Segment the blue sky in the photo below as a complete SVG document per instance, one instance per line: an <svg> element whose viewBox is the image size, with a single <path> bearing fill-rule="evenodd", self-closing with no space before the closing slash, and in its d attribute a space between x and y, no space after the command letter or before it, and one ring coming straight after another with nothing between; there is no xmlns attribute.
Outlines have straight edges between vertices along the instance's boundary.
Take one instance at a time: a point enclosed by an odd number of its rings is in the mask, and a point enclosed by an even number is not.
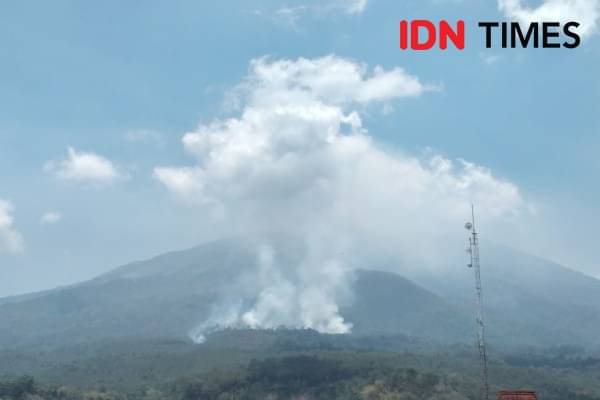
<svg viewBox="0 0 600 400"><path fill-rule="evenodd" d="M600 127L600 39L596 33L586 34L579 49L485 49L477 21L511 19L500 11L496 0L413 0L397 1L369 0L361 11L349 11L346 3L271 1L186 2L101 2L65 1L4 3L0 15L0 171L0 199L10 203L11 229L23 239L19 250L0 252L0 296L36 290L86 279L124 263L174 249L185 248L228 232L227 228L207 219L202 209L176 201L152 174L157 166L194 164L180 143L184 133L236 112L228 106L229 93L248 75L250 60L269 55L272 59L318 58L329 54L388 70L400 67L423 83L437 87L414 98L397 98L385 107L364 107L360 116L371 137L384 148L419 155L430 149L450 159L464 159L490 169L495 176L518 185L523 198L538 208L516 235L499 240L594 275L600 275L600 260L594 244L600 215L599 171ZM398 21L416 18L466 20L468 29L466 51L403 52L398 49ZM120 177L109 184L80 184L61 180L58 171L70 148L111 161Z"/></svg>

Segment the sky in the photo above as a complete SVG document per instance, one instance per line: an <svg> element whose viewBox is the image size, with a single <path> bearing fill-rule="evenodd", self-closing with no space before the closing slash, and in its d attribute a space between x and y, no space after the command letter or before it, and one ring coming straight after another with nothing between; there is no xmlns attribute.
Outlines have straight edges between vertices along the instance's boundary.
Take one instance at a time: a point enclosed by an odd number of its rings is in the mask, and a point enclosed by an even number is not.
<svg viewBox="0 0 600 400"><path fill-rule="evenodd" d="M361 238L393 235L395 230L418 230L420 220L432 226L467 219L469 202L477 202L489 238L600 278L600 257L596 249L600 204L599 172L600 126L600 39L597 32L599 1L429 0L233 1L216 2L176 1L119 2L27 1L2 4L0 29L0 297L44 289L88 279L123 264L239 232L281 228L280 221L295 225L319 219L360 233ZM476 22L533 19L581 20L582 45L575 49L486 49ZM467 21L467 49L424 52L400 51L398 44L398 21L419 18ZM311 232L320 227L306 223Z"/></svg>

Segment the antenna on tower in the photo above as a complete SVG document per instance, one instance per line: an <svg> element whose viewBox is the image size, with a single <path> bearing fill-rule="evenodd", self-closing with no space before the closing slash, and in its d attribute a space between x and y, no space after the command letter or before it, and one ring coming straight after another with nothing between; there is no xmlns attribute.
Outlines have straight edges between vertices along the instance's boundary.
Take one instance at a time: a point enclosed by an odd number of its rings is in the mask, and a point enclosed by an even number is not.
<svg viewBox="0 0 600 400"><path fill-rule="evenodd" d="M480 262L478 234L475 225L474 205L471 205L472 217L471 221L465 224L465 228L470 232L469 239L469 246L466 251L470 256L469 268L473 268L475 276L475 283L477 303L476 317L477 333L477 342L480 360L481 374L480 400L489 400L489 391L487 365L487 356L485 338L485 329L483 317L482 294L482 290L480 270Z"/></svg>

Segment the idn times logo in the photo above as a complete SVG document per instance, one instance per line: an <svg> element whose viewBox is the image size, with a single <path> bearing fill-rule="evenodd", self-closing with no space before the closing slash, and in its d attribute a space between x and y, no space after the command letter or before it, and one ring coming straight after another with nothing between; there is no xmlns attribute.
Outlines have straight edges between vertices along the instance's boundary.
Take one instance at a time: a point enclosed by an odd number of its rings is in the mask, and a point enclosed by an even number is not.
<svg viewBox="0 0 600 400"><path fill-rule="evenodd" d="M581 36L576 32L580 24L574 21L564 23L548 21L542 22L532 22L528 24L523 24L516 22L478 22L478 28L484 36L486 48L500 47L505 48L562 48L573 49L581 45ZM466 23L462 20L458 20L454 25L444 20L435 23L429 20L422 19L410 20L400 20L400 49L422 51L433 49L436 45L445 51L451 43L454 48L464 50L466 43Z"/></svg>

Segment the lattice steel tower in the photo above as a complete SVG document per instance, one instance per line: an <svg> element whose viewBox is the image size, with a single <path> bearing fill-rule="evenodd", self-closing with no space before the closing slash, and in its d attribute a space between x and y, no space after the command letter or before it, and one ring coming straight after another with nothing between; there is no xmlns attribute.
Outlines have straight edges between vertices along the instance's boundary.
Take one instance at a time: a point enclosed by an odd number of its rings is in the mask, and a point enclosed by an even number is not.
<svg viewBox="0 0 600 400"><path fill-rule="evenodd" d="M477 303L476 315L477 337L477 342L480 360L481 374L480 400L489 400L489 391L487 365L487 356L485 338L485 329L483 317L482 290L480 268L480 261L478 235L475 226L474 206L472 205L471 209L472 213L472 221L465 224L465 228L470 231L469 242L469 246L467 252L470 256L470 261L469 268L473 268L475 276L475 283Z"/></svg>

